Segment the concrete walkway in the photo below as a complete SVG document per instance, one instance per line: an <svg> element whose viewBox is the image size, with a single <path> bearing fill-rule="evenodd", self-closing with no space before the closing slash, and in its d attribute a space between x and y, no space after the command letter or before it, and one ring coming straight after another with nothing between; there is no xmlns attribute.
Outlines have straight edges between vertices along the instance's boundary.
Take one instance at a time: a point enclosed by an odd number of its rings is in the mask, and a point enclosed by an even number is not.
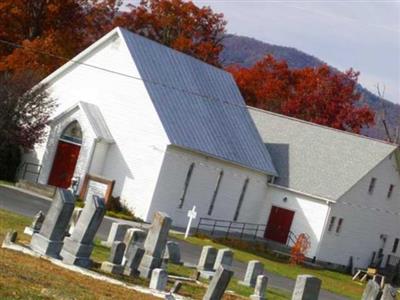
<svg viewBox="0 0 400 300"><path fill-rule="evenodd" d="M26 193L26 192L16 188L3 186L0 185L0 209L8 210L28 217L33 217L41 209L46 215L51 203L50 199L31 193ZM193 264L197 264L201 251L201 247L179 240L181 251L183 261ZM294 287L294 280L272 273L265 272L269 279L268 285L271 287L287 291L291 293ZM129 221L112 218L106 216L103 221L97 233L97 237L102 240L106 240L112 223L115 222L125 223L140 227L148 227L148 224L142 224ZM245 263L234 260L233 265L233 269L235 273L234 277L241 279L243 278L247 267ZM320 299L325 300L343 300L348 298L323 290L320 292Z"/></svg>

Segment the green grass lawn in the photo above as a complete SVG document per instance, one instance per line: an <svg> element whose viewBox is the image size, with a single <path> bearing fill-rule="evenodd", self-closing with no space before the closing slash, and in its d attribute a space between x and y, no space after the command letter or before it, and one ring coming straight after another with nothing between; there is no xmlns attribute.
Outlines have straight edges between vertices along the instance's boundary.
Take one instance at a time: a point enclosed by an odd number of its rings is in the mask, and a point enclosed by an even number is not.
<svg viewBox="0 0 400 300"><path fill-rule="evenodd" d="M329 291L345 296L351 299L360 299L364 288L364 286L353 281L351 276L333 271L325 270L319 270L308 268L301 266L295 266L281 260L275 259L267 253L251 253L238 249L232 248L234 251L234 256L236 260L246 263L251 260L260 260L268 271L288 278L295 279L300 274L307 274L315 276L322 280L322 288ZM206 238L190 237L185 241L200 246L208 245L213 246L219 249L228 247ZM179 234L171 234L171 236L177 239L183 240L183 235Z"/></svg>
<svg viewBox="0 0 400 300"><path fill-rule="evenodd" d="M4 185L15 186L15 183L13 182L8 181L0 180L0 185Z"/></svg>

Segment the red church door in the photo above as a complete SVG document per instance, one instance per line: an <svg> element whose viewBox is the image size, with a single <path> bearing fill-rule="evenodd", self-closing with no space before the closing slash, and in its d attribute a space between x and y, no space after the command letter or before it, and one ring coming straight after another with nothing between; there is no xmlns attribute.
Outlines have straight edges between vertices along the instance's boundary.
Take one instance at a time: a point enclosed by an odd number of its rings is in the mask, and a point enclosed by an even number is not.
<svg viewBox="0 0 400 300"><path fill-rule="evenodd" d="M63 188L67 188L71 185L71 181L74 173L76 164L79 154L80 150L80 146L75 144L59 141L57 151L53 163L52 169L49 177L48 184L51 185Z"/></svg>
<svg viewBox="0 0 400 300"><path fill-rule="evenodd" d="M274 206L272 206L267 226L264 236L267 239L281 243L286 244L294 216L294 211L289 210L281 208Z"/></svg>

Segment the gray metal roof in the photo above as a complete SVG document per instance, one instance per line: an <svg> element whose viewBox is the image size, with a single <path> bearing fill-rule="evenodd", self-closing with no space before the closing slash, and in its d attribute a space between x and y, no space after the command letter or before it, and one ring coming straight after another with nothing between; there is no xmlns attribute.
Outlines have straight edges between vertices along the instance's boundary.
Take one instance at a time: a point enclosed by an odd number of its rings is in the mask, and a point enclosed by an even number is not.
<svg viewBox="0 0 400 300"><path fill-rule="evenodd" d="M226 72L187 55L174 50L123 29L119 29L126 43L157 111L171 143L178 146L200 152L272 175L276 175L276 171L269 155L249 114L242 97L231 75Z"/></svg>
<svg viewBox="0 0 400 300"><path fill-rule="evenodd" d="M280 177L276 179L276 184L287 187L306 193L334 200L338 199L385 158L396 150L396 146L391 144L299 120L253 108L248 109L272 157Z"/></svg>

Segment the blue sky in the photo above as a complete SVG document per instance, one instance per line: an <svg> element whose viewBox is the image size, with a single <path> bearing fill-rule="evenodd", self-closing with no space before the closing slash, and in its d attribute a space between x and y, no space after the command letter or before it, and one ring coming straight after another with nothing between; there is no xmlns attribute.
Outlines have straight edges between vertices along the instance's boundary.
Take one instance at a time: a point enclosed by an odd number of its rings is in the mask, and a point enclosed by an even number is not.
<svg viewBox="0 0 400 300"><path fill-rule="evenodd" d="M342 71L351 67L360 72L359 82L372 92L376 94L376 85L385 86L385 98L400 105L400 0L307 0L291 0L287 1L279 0L192 0L199 6L209 6L216 12L223 13L228 23L226 30L230 33L252 37L268 43L292 47L315 56ZM124 0L129 3L138 4L139 0Z"/></svg>
<svg viewBox="0 0 400 300"><path fill-rule="evenodd" d="M400 1L273 1L265 0L261 1L211 0L194 0L198 6L209 5L216 12L223 12L228 23L228 32L252 37L269 43L293 47L317 57L340 70L344 70L352 67L361 72L359 82L372 92L376 92L376 84L385 85L385 98L400 104Z"/></svg>

